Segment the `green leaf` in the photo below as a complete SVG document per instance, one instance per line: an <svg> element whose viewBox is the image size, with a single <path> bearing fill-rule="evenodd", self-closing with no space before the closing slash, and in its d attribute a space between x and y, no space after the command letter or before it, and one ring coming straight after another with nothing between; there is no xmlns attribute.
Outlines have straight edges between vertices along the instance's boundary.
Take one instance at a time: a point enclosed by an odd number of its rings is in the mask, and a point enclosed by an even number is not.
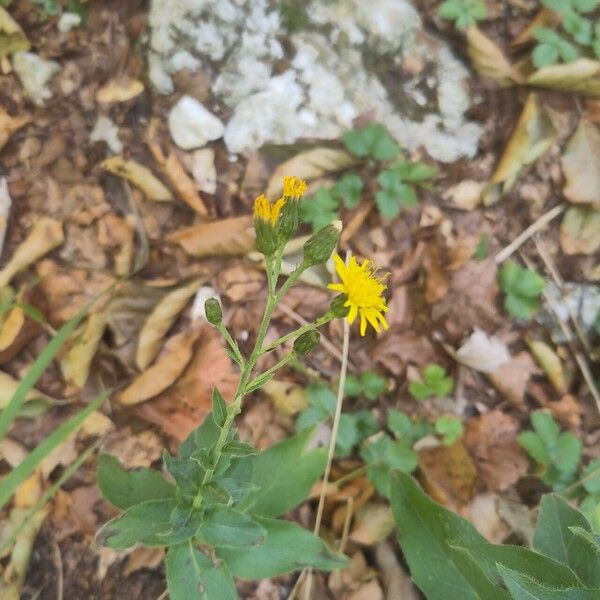
<svg viewBox="0 0 600 600"><path fill-rule="evenodd" d="M280 520L257 517L256 521L263 526L267 533L266 541L262 545L249 548L217 548L217 554L225 563L234 576L244 579L260 579L273 577L309 566L321 570L332 570L348 566L348 561L344 556L331 551L322 540L295 523Z"/></svg>
<svg viewBox="0 0 600 600"><path fill-rule="evenodd" d="M222 395L218 389L214 386L212 396L212 417L218 427L221 428L223 427L226 421L228 413L227 407L224 399Z"/></svg>
<svg viewBox="0 0 600 600"><path fill-rule="evenodd" d="M360 176L355 173L349 173L345 175L332 187L331 192L333 196L343 201L347 209L355 208L360 202L364 185Z"/></svg>
<svg viewBox="0 0 600 600"><path fill-rule="evenodd" d="M532 60L535 67L538 68L555 64L558 61L559 57L558 49L553 45L541 43L541 44L536 45L532 53Z"/></svg>
<svg viewBox="0 0 600 600"><path fill-rule="evenodd" d="M367 125L360 129L346 132L343 136L343 141L349 151L356 156L363 158L371 157L377 160L392 160L398 155L399 147L383 125L375 123Z"/></svg>
<svg viewBox="0 0 600 600"><path fill-rule="evenodd" d="M528 431L518 434L518 440L520 444L535 461L543 465L548 465L551 459L548 450L541 437L537 434L531 431Z"/></svg>
<svg viewBox="0 0 600 600"><path fill-rule="evenodd" d="M600 500L596 497L588 495L581 502L578 509L584 514L590 523L594 532L600 532Z"/></svg>
<svg viewBox="0 0 600 600"><path fill-rule="evenodd" d="M422 376L422 381L414 380L409 383L409 392L418 400L423 400L432 396L443 397L450 393L454 384L453 378L446 376L446 372L444 368L436 364L429 364L423 369Z"/></svg>
<svg viewBox="0 0 600 600"><path fill-rule="evenodd" d="M241 441L237 440L232 440L224 446L223 451L224 454L227 454L232 456L241 458L258 454L259 451L251 445Z"/></svg>
<svg viewBox="0 0 600 600"><path fill-rule="evenodd" d="M176 506L174 499L164 499L162 500L151 500L132 506L120 516L106 523L98 532L96 538L97 544L115 549L128 549L138 543L151 547L160 547L168 545L169 537L174 531L170 518L171 513Z"/></svg>
<svg viewBox="0 0 600 600"><path fill-rule="evenodd" d="M213 562L209 557L193 546L190 541L184 544L172 546L168 549L165 562L168 589L171 600L211 600L215 599L224 600L236 600L238 596L232 577L224 563L220 562Z"/></svg>
<svg viewBox="0 0 600 600"><path fill-rule="evenodd" d="M315 231L323 227L338 218L339 204L338 200L332 195L330 191L324 188L319 188L313 196L305 198L299 205L301 218L305 223L310 223Z"/></svg>
<svg viewBox="0 0 600 600"><path fill-rule="evenodd" d="M348 374L345 383L345 394L349 397L358 397L362 393L363 389L361 381L358 377L352 374Z"/></svg>
<svg viewBox="0 0 600 600"><path fill-rule="evenodd" d="M251 482L257 488L239 503L238 509L256 515L267 517L277 517L294 508L306 499L313 485L324 471L326 460L326 448L315 448L311 449L307 447L314 435L314 431L309 429L270 447L253 458L253 474Z"/></svg>
<svg viewBox="0 0 600 600"><path fill-rule="evenodd" d="M463 552L451 546L449 542L459 542L468 547L473 543L486 541L469 522L436 504L424 493L411 476L395 471L391 476L391 504L398 532L398 539L411 571L411 577L429 600L504 600L508 598L508 593L492 582L476 564Z"/></svg>
<svg viewBox="0 0 600 600"><path fill-rule="evenodd" d="M560 428L549 413L541 410L538 410L531 413L530 420L535 430L543 441L547 448L552 448L557 443L560 433Z"/></svg>
<svg viewBox="0 0 600 600"><path fill-rule="evenodd" d="M390 409L388 412L388 426L398 439L405 440L409 439L410 433L412 429L413 425L412 421L408 415L396 409Z"/></svg>
<svg viewBox="0 0 600 600"><path fill-rule="evenodd" d="M573 587L565 589L550 589L537 583L532 579L513 570L498 565L498 569L502 577L504 583L508 589L513 600L597 600L599 592L598 590L590 590L579 587Z"/></svg>
<svg viewBox="0 0 600 600"><path fill-rule="evenodd" d="M600 495L600 458L597 458L589 463L582 472L582 479L585 479L582 486L591 494L596 494Z"/></svg>
<svg viewBox="0 0 600 600"><path fill-rule="evenodd" d="M333 415L335 411L337 399L335 394L333 392L327 385L320 383L311 383L307 389L307 398L310 405L321 409L329 414Z"/></svg>
<svg viewBox="0 0 600 600"><path fill-rule="evenodd" d="M207 416L202 424L192 431L179 447L179 456L182 458L189 458L192 454L198 450L203 449L207 450L213 446L219 437L220 429L216 424L214 418Z"/></svg>
<svg viewBox="0 0 600 600"><path fill-rule="evenodd" d="M229 507L222 506L213 510L207 515L196 533L198 538L213 546L230 546L241 547L256 546L264 543L267 534L265 528L249 515Z"/></svg>
<svg viewBox="0 0 600 600"><path fill-rule="evenodd" d="M539 298L543 291L545 286L545 281L539 274L532 270L519 267L514 261L507 261L500 270L498 276L499 283L501 288L506 295L505 300L505 307L508 312L518 318L529 319L540 309Z"/></svg>
<svg viewBox="0 0 600 600"><path fill-rule="evenodd" d="M480 0L446 0L438 7L438 14L441 18L454 21L455 27L462 29L473 25L478 21L486 18L487 12L485 4Z"/></svg>
<svg viewBox="0 0 600 600"><path fill-rule="evenodd" d="M358 428L357 417L352 413L343 413L340 418L338 433L336 440L335 454L339 457L345 457L350 455L354 446L361 440Z"/></svg>
<svg viewBox="0 0 600 600"><path fill-rule="evenodd" d="M577 510L573 508L561 497L553 494L548 494L543 497L540 505L538 522L533 539L533 546L535 550L568 566L573 570L583 584L590 587L600 587L600 554L597 549L581 536L575 535L571 529L575 527L591 533L591 528L586 518Z"/></svg>
<svg viewBox="0 0 600 600"><path fill-rule="evenodd" d="M115 507L125 510L136 504L149 500L171 499L175 497L175 486L169 482L157 471L146 468L141 468L129 471L123 468L116 457L106 454L101 454L98 459L97 475L98 479L98 484L104 498Z"/></svg>
<svg viewBox="0 0 600 600"><path fill-rule="evenodd" d="M376 204L380 213L383 218L392 220L400 214L400 206L396 195L387 191L380 190L376 192L375 197Z"/></svg>
<svg viewBox="0 0 600 600"><path fill-rule="evenodd" d="M317 407L313 407L309 407L300 414L296 422L297 431L303 431L314 426L319 423L323 422L329 418L329 412Z"/></svg>
<svg viewBox="0 0 600 600"><path fill-rule="evenodd" d="M372 371L366 371L361 374L361 383L362 391L369 400L375 400L387 391L387 383L385 378Z"/></svg>
<svg viewBox="0 0 600 600"><path fill-rule="evenodd" d="M540 304L538 300L530 298L525 298L514 295L511 293L506 295L504 305L507 312L513 316L521 319L528 320L532 318L540 309Z"/></svg>
<svg viewBox="0 0 600 600"><path fill-rule="evenodd" d="M562 432L555 447L551 453L552 462L560 471L566 474L570 474L575 472L580 460L582 448L582 442L575 435L570 432Z"/></svg>
<svg viewBox="0 0 600 600"><path fill-rule="evenodd" d="M463 431L463 425L461 421L458 417L450 415L443 415L438 418L435 423L435 429L438 434L442 436L444 445L449 446L456 442L462 435Z"/></svg>

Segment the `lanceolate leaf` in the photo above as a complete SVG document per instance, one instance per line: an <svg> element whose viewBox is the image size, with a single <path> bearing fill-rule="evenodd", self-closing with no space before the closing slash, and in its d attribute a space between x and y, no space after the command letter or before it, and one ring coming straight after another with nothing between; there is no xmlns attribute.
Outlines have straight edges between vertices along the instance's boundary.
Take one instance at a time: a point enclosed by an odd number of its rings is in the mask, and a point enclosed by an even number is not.
<svg viewBox="0 0 600 600"><path fill-rule="evenodd" d="M169 596L172 600L236 600L238 596L232 577L224 563L217 561L213 562L209 557L193 546L191 542L170 547L166 556L166 567Z"/></svg>
<svg viewBox="0 0 600 600"><path fill-rule="evenodd" d="M116 457L106 454L101 454L98 460L98 484L105 499L118 508L125 510L136 504L149 500L157 500L175 498L175 486L169 482L157 471L146 468L141 468L129 471L123 468Z"/></svg>
<svg viewBox="0 0 600 600"><path fill-rule="evenodd" d="M214 546L253 547L264 543L266 535L264 527L251 517L246 514L225 506L221 506L210 513L197 531L198 537Z"/></svg>
<svg viewBox="0 0 600 600"><path fill-rule="evenodd" d="M324 470L326 459L325 448L307 449L307 445L313 436L313 428L300 432L300 433L263 451L253 459L253 474L251 482L256 488L238 506L239 510L266 517L277 517L290 510L306 499L312 487Z"/></svg>
<svg viewBox="0 0 600 600"><path fill-rule="evenodd" d="M234 576L244 579L259 579L272 577L309 566L322 570L332 570L346 566L348 562L343 555L333 553L320 538L316 537L309 531L292 522L257 517L256 521L264 527L267 533L266 541L262 545L246 548L218 548L217 554L225 563Z"/></svg>

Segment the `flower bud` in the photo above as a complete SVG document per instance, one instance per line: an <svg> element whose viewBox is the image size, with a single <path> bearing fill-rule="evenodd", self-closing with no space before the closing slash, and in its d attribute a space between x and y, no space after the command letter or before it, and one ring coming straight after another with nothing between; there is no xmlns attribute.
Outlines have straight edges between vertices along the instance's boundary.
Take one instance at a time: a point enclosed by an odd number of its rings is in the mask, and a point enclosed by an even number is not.
<svg viewBox="0 0 600 600"><path fill-rule="evenodd" d="M325 263L330 257L340 238L342 226L341 221L338 220L322 228L311 236L304 246L304 262L306 266L311 266Z"/></svg>
<svg viewBox="0 0 600 600"><path fill-rule="evenodd" d="M320 342L320 335L316 328L303 333L294 341L293 348L297 355L302 356L306 355L312 351Z"/></svg>
<svg viewBox="0 0 600 600"><path fill-rule="evenodd" d="M222 312L221 307L219 302L216 298L212 297L207 299L204 306L207 321L213 325L218 326L222 321Z"/></svg>
<svg viewBox="0 0 600 600"><path fill-rule="evenodd" d="M329 312L336 318L344 318L348 315L349 311L349 307L345 305L348 299L346 295L340 293L331 300Z"/></svg>
<svg viewBox="0 0 600 600"><path fill-rule="evenodd" d="M297 230L299 225L299 203L297 198L288 198L285 202L281 210L278 225L278 232L279 238L282 243L285 243L290 240Z"/></svg>

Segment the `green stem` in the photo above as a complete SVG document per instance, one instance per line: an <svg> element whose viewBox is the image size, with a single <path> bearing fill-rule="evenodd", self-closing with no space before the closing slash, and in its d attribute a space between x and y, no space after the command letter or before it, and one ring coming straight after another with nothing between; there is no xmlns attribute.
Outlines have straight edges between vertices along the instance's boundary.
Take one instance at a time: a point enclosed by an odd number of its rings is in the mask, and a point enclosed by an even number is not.
<svg viewBox="0 0 600 600"><path fill-rule="evenodd" d="M217 327L218 330L227 342L233 353L235 357L236 361L243 370L245 362L238 345L222 322L221 322Z"/></svg>
<svg viewBox="0 0 600 600"><path fill-rule="evenodd" d="M269 344L262 349L262 354L271 351L287 341L295 338L308 331L319 328L319 327L330 322L336 318L329 312L312 323L309 323L286 335L282 336Z"/></svg>
<svg viewBox="0 0 600 600"><path fill-rule="evenodd" d="M268 380L273 374L288 363L298 357L297 356L296 353L292 351L279 360L275 365L259 375L249 382L245 389L247 393L251 392L260 387L261 382Z"/></svg>
<svg viewBox="0 0 600 600"><path fill-rule="evenodd" d="M303 260L289 276L276 295L277 302L279 302L283 297L296 282L302 274L308 267Z"/></svg>

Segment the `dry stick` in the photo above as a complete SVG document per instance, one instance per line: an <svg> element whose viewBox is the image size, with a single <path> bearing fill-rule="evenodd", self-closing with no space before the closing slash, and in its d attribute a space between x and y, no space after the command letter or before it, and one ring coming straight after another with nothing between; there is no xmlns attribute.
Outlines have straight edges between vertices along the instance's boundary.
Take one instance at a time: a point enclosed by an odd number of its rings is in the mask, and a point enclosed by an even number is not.
<svg viewBox="0 0 600 600"><path fill-rule="evenodd" d="M336 407L329 446L326 466L323 483L320 494L314 530L315 536L319 535L324 507L326 492L328 487L331 468L334 455L341 414L344 395L348 364L349 340L349 322L344 318L343 327L343 345L342 352L343 358L341 366L337 395ZM312 588L313 571L309 568L305 591L304 600L310 600ZM347 258L346 263L348 261L349 253L347 253Z"/></svg>
<svg viewBox="0 0 600 600"><path fill-rule="evenodd" d="M519 249L521 245L537 232L541 230L551 221L565 210L565 205L557 205L549 211L544 214L527 228L513 240L513 242L498 252L495 257L495 263L500 264L510 257L513 253Z"/></svg>
<svg viewBox="0 0 600 600"><path fill-rule="evenodd" d="M545 290L543 295L549 308L555 315L561 329L568 342L572 352L587 385L595 401L599 414L600 412L600 393L596 386L590 369L585 356L581 353L573 343L574 335L569 325L563 321L551 305L550 298ZM534 269L532 262L522 253L520 253L521 257L529 269Z"/></svg>

